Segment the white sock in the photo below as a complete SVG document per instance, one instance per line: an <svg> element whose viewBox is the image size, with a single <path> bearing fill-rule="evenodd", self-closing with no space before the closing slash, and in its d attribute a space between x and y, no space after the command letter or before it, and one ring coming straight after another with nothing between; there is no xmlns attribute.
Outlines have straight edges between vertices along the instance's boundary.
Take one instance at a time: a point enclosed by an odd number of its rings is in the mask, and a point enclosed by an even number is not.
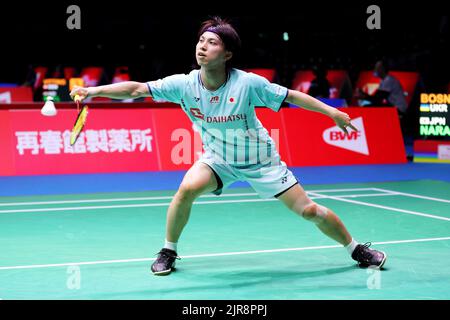
<svg viewBox="0 0 450 320"><path fill-rule="evenodd" d="M177 251L177 242L170 242L166 239L165 238L165 243L164 248L171 249L169 250Z"/></svg>
<svg viewBox="0 0 450 320"><path fill-rule="evenodd" d="M346 246L345 247L350 255L352 255L352 254L354 250L358 244L359 243L352 238L352 241Z"/></svg>

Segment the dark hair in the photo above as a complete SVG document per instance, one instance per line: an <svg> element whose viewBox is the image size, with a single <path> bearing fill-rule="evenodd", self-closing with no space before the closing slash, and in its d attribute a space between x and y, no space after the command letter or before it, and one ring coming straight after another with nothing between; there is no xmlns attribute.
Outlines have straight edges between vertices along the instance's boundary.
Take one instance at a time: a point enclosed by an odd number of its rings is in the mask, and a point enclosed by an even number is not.
<svg viewBox="0 0 450 320"><path fill-rule="evenodd" d="M322 64L316 64L318 65L314 65L312 71L314 75L318 78L326 78L328 72L324 65Z"/></svg>
<svg viewBox="0 0 450 320"><path fill-rule="evenodd" d="M228 20L215 16L210 19L203 22L199 30L198 35L198 39L205 32L209 31L214 33L218 35L224 44L225 49L233 53L233 58L239 52L241 45L241 41L239 36L234 27L230 24ZM230 68L230 60L227 61L227 67Z"/></svg>

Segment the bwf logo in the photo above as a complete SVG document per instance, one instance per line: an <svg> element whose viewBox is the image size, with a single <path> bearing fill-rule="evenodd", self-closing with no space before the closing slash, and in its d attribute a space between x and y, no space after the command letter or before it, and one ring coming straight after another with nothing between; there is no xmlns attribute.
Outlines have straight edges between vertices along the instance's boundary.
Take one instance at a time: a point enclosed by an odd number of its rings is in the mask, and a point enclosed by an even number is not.
<svg viewBox="0 0 450 320"><path fill-rule="evenodd" d="M323 138L326 143L334 146L348 150L366 155L369 155L368 145L367 142L364 125L362 116L352 120L352 124L359 130L357 131L349 131L348 135L342 131L338 126L336 126L326 129L323 133Z"/></svg>
<svg viewBox="0 0 450 320"><path fill-rule="evenodd" d="M352 131L347 134L341 131L331 131L330 134L330 139L331 141L346 140L356 140L361 136L360 132L356 131Z"/></svg>

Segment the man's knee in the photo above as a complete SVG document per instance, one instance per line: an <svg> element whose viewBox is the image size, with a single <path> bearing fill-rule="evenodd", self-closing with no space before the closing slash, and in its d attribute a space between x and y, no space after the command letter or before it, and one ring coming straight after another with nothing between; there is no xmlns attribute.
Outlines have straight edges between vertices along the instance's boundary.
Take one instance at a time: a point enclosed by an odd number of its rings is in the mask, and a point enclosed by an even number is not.
<svg viewBox="0 0 450 320"><path fill-rule="evenodd" d="M191 183L185 183L183 182L180 186L177 192L177 197L181 200L190 200L192 201L202 194L202 188L195 184Z"/></svg>
<svg viewBox="0 0 450 320"><path fill-rule="evenodd" d="M327 208L316 203L312 202L304 207L302 214L303 218L316 224L320 223L326 218L328 210Z"/></svg>

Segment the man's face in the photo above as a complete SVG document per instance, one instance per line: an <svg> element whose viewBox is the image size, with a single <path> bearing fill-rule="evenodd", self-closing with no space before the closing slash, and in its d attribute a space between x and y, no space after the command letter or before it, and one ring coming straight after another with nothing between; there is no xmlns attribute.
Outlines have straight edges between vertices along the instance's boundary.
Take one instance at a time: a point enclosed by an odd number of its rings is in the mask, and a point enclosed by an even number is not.
<svg viewBox="0 0 450 320"><path fill-rule="evenodd" d="M231 52L226 51L223 42L217 34L208 31L203 33L200 37L198 42L196 46L196 58L198 65L203 66L213 67L223 65L225 64L227 60L231 58Z"/></svg>

